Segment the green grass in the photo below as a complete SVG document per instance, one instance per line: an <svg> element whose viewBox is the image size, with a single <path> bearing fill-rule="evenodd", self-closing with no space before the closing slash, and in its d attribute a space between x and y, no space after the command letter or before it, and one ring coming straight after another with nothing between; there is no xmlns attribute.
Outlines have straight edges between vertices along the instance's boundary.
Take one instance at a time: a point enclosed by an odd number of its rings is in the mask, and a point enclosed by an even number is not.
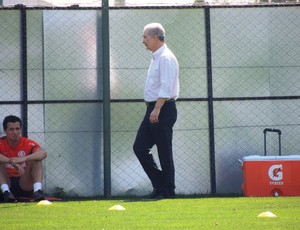
<svg viewBox="0 0 300 230"><path fill-rule="evenodd" d="M235 230L242 229L300 229L300 197L238 197L234 198L230 197L221 197L219 198L184 198L170 199L155 201L130 199L126 200L119 199L105 200L72 201L52 202L52 205L37 205L37 203L0 204L0 229L103 229L107 230L112 229L231 229ZM274 213L278 217L272 218L260 218L256 215L267 211ZM107 209L118 204L122 205L127 210L121 211L112 211Z"/></svg>

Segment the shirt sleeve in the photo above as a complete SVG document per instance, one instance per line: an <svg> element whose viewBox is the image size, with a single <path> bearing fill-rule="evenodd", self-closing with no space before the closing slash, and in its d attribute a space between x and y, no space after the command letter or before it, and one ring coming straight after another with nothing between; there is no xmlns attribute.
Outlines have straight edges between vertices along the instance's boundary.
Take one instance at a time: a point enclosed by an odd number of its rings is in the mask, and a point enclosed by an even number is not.
<svg viewBox="0 0 300 230"><path fill-rule="evenodd" d="M29 154L31 154L35 152L36 151L42 147L39 145L39 144L32 140L28 139L28 143L27 143L29 146L30 151Z"/></svg>
<svg viewBox="0 0 300 230"><path fill-rule="evenodd" d="M159 64L160 75L160 79L161 87L159 92L158 97L163 98L173 98L178 96L177 88L178 82L178 64L175 58L172 59L167 57L162 57Z"/></svg>

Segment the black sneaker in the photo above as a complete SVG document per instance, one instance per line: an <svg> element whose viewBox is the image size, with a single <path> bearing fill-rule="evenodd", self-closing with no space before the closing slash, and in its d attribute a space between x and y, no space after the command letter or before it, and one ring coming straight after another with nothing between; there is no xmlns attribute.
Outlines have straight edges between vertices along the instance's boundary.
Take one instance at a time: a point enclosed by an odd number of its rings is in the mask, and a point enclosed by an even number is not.
<svg viewBox="0 0 300 230"><path fill-rule="evenodd" d="M7 191L6 190L3 194L3 198L4 202L9 203L13 203L17 202L17 201L15 197L11 192Z"/></svg>
<svg viewBox="0 0 300 230"><path fill-rule="evenodd" d="M33 197L34 201L38 201L45 200L45 195L44 195L42 190L40 190L36 191L33 195Z"/></svg>

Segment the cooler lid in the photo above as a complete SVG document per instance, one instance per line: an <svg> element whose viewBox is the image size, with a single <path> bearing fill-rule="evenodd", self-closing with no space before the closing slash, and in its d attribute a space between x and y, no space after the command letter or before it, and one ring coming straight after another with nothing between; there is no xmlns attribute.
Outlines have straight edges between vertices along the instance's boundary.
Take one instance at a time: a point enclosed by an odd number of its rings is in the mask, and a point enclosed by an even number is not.
<svg viewBox="0 0 300 230"><path fill-rule="evenodd" d="M251 156L242 157L243 161L260 161L277 160L287 160L291 161L296 160L300 160L300 155L294 155L278 156L267 156L253 155L249 155Z"/></svg>

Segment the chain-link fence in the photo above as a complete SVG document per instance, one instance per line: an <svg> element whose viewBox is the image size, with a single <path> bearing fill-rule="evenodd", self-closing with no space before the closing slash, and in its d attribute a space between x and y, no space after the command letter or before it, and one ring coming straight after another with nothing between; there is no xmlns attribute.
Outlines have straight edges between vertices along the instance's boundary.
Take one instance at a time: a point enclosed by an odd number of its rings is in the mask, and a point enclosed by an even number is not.
<svg viewBox="0 0 300 230"><path fill-rule="evenodd" d="M18 115L25 119L24 134L40 143L49 153L44 165L45 169L44 187L47 194L67 194L71 196L90 196L109 195L110 191L112 195L141 195L151 191L151 185L132 150L135 135L144 113L143 92L144 81L151 57L142 44L143 26L151 22L159 22L165 27L167 45L177 56L180 66L181 93L177 102L178 118L174 128L174 154L177 194L241 193L242 173L238 160L247 155L263 155L263 129L267 127L282 129L282 155L299 154L300 148L298 138L300 134L300 96L299 92L300 84L300 17L299 4L271 6L234 6L230 7L210 6L166 7L109 7L109 43L102 42L108 30L103 23L103 8L26 8L12 9L4 8L0 10L0 104L1 120L8 114ZM277 137L271 135L267 143L268 154L277 155ZM104 81L110 80L110 95L105 95ZM108 59L110 76L104 75L105 64ZM108 105L104 100L105 96L111 97ZM109 57L102 52L109 47Z"/></svg>

